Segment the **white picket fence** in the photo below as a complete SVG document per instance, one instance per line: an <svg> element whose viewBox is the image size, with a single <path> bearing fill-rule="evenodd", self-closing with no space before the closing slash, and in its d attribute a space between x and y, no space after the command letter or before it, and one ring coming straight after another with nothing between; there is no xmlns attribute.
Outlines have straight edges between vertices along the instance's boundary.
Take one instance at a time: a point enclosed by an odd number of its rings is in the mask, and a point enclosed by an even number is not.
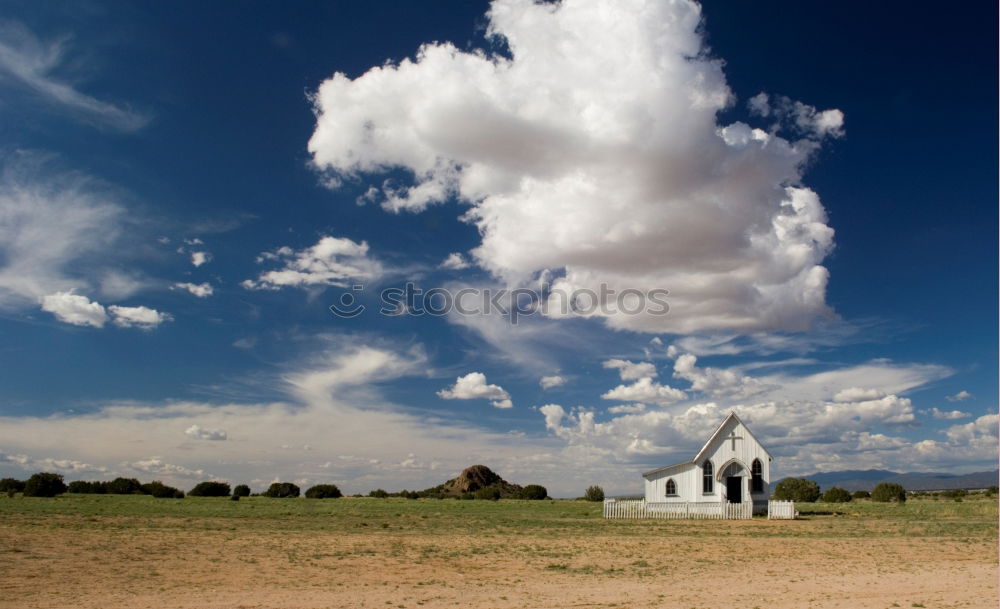
<svg viewBox="0 0 1000 609"><path fill-rule="evenodd" d="M749 501L741 503L715 502L647 502L641 499L605 499L604 504L603 517L612 519L751 519L754 511L754 503ZM768 519L794 519L797 515L792 501L768 501Z"/></svg>
<svg viewBox="0 0 1000 609"><path fill-rule="evenodd" d="M798 514L794 507L794 501L768 501L768 519L795 519L798 515Z"/></svg>
<svg viewBox="0 0 1000 609"><path fill-rule="evenodd" d="M753 511L753 502L738 503L718 502L647 502L641 499L637 500L626 500L606 499L604 503L604 517L612 519L643 518L672 519L748 519L752 517Z"/></svg>

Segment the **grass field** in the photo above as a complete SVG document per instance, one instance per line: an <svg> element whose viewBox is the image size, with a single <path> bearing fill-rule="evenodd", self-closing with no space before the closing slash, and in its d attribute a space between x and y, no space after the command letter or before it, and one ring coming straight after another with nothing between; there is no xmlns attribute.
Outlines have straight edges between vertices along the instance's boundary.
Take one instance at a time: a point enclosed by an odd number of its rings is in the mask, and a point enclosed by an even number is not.
<svg viewBox="0 0 1000 609"><path fill-rule="evenodd" d="M903 505L854 502L847 504L798 504L803 519L792 521L655 521L602 520L600 504L577 501L470 501L349 498L330 500L247 498L237 502L216 498L155 499L147 496L66 495L53 499L0 497L0 607L490 607L946 607L995 607L997 603L997 500L910 501Z"/></svg>

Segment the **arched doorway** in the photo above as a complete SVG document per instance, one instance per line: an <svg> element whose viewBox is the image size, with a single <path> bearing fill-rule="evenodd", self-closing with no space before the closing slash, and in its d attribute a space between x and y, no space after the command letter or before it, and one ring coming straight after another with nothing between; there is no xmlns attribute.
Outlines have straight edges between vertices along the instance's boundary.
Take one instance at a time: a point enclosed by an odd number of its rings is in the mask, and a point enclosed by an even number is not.
<svg viewBox="0 0 1000 609"><path fill-rule="evenodd" d="M719 482L725 484L726 498L729 503L743 503L744 487L745 489L744 479L748 474L747 468L738 460L732 459L719 469L718 478Z"/></svg>

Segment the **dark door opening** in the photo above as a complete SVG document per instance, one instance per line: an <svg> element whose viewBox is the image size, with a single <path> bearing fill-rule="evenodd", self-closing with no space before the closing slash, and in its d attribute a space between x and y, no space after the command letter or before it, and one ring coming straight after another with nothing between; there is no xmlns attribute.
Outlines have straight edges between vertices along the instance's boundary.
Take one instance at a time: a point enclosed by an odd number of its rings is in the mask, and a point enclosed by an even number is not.
<svg viewBox="0 0 1000 609"><path fill-rule="evenodd" d="M742 477L726 477L726 491L729 503L742 503Z"/></svg>

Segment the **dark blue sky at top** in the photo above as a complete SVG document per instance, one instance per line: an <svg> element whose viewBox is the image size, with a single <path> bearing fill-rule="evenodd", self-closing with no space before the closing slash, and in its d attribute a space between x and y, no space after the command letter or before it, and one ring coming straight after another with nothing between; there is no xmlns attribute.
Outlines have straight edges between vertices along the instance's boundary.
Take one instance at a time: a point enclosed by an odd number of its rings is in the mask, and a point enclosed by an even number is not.
<svg viewBox="0 0 1000 609"><path fill-rule="evenodd" d="M422 42L450 40L460 48L493 47L484 38L485 2L294 3L42 3L0 2L0 19L21 21L43 40L69 34L90 95L149 114L151 123L135 135L60 117L25 94L3 99L0 138L5 155L22 148L53 154L52 164L106 180L130 209L136 226L124 239L134 260L122 265L168 281L218 281L216 297L203 301L166 289L143 294L141 303L173 313L175 321L154 332L95 331L67 326L38 311L6 314L0 321L0 413L21 414L84 410L107 400L209 399L258 401L283 398L273 383L324 332L390 336L396 345L425 344L436 372L431 377L408 379L385 389L391 398L410 407L471 412L496 428L539 427L538 415L525 409L477 411L438 400L433 393L467 370L483 368L525 406L543 403L534 376L489 360L474 337L440 319L334 319L327 310L339 289L311 298L298 291L248 293L237 284L260 271L252 256L280 246L307 247L323 233L365 241L386 261L434 266L450 252L469 250L480 242L475 228L456 220L464 208L455 202L399 216L353 202L368 184L362 180L331 192L308 166L306 144L315 124L307 95L337 70L355 78L373 66L413 55ZM854 341L819 353L825 361L858 362L880 357L952 366L958 373L936 385L929 405L944 407L939 398L965 388L978 396L976 410L995 409L997 356L997 6L987 2L929 9L918 3L705 2L704 11L710 53L725 60L726 79L739 100L719 121L749 120L745 100L762 91L845 112L847 136L824 146L803 180L820 195L836 232L836 249L825 263L831 274L827 302L846 320L862 328ZM636 357L647 336L617 332L591 353L567 349L555 367L598 377L574 387L576 403L591 403L616 380L599 362L611 355ZM194 270L184 257L154 243L155 237L203 238L214 262ZM231 347L239 339L255 340L252 350Z"/></svg>
<svg viewBox="0 0 1000 609"><path fill-rule="evenodd" d="M705 3L709 44L716 55L725 58L728 83L743 99L761 90L845 111L847 137L824 147L804 181L821 195L836 233L836 251L825 261L832 275L827 299L844 319L879 321L872 330L879 338L853 347L854 356L943 361L967 372L976 371L981 394L995 402L997 258L997 62L996 7L986 3L946 9L922 3L839 3L835 6L785 2Z"/></svg>

